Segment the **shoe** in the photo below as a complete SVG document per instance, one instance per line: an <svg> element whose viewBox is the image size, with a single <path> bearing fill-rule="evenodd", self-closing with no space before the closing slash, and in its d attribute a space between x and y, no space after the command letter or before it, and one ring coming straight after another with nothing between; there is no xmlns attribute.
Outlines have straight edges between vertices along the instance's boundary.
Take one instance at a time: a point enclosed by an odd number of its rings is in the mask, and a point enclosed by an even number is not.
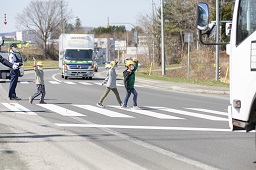
<svg viewBox="0 0 256 170"><path fill-rule="evenodd" d="M101 108L105 107L103 106L102 103L97 103L97 106Z"/></svg>
<svg viewBox="0 0 256 170"><path fill-rule="evenodd" d="M38 102L41 104L48 104L46 102L42 101Z"/></svg>
<svg viewBox="0 0 256 170"><path fill-rule="evenodd" d="M33 101L31 95L29 98L29 102L32 104Z"/></svg>
<svg viewBox="0 0 256 170"><path fill-rule="evenodd" d="M124 104L121 102L118 104L121 106Z"/></svg>
<svg viewBox="0 0 256 170"><path fill-rule="evenodd" d="M14 98L10 98L10 100L21 100L21 98L15 97Z"/></svg>
<svg viewBox="0 0 256 170"><path fill-rule="evenodd" d="M140 110L141 109L137 106L134 106L130 109L136 110Z"/></svg>
<svg viewBox="0 0 256 170"><path fill-rule="evenodd" d="M121 106L122 109L127 109L128 107L123 104Z"/></svg>
<svg viewBox="0 0 256 170"><path fill-rule="evenodd" d="M256 124L250 123L252 124L247 125L246 127L246 131L247 133L253 130L255 130L256 126Z"/></svg>

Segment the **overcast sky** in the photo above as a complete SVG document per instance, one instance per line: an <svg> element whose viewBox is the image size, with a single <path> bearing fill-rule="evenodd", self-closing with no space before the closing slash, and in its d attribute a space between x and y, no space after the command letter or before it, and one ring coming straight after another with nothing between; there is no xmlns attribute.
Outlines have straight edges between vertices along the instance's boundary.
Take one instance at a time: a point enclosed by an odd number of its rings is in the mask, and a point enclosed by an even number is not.
<svg viewBox="0 0 256 170"><path fill-rule="evenodd" d="M69 7L72 11L74 18L69 22L74 23L75 21L75 17L80 17L83 26L90 27L107 26L107 19L109 16L109 22L112 23L131 23L135 25L137 24L138 16L143 15L152 15L152 0L65 0L69 3ZM16 25L15 15L17 17L17 13L21 13L31 0L13 0L9 1L5 0L0 0L5 2L0 3L0 33L12 32L20 29ZM159 7L160 0L154 0L155 7ZM4 14L6 14L7 20L7 25L4 25ZM126 25L126 29L130 30L132 26Z"/></svg>

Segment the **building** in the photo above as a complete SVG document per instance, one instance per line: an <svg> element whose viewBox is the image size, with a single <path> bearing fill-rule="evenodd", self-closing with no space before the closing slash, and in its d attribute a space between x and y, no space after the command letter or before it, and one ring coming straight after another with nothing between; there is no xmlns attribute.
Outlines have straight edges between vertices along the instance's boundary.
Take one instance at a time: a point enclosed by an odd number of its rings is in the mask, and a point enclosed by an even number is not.
<svg viewBox="0 0 256 170"><path fill-rule="evenodd" d="M110 61L114 60L115 56L115 42L113 38L95 38L94 41L94 47L96 55L96 59L99 63L100 64L107 62L105 61Z"/></svg>

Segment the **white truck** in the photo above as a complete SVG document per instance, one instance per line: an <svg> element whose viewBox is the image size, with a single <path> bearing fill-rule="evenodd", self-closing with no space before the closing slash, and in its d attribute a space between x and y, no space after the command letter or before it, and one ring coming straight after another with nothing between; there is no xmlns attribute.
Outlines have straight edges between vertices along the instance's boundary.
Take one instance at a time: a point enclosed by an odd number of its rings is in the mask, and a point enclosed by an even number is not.
<svg viewBox="0 0 256 170"><path fill-rule="evenodd" d="M229 125L232 130L245 129L247 132L255 129L256 121L256 0L236 0L233 13L232 28L231 30L230 41L227 45L227 53L230 57L230 104L228 108ZM197 23L197 27L199 30L199 34L200 40L203 44L208 45L218 45L224 43L207 43L202 41L203 31L207 31L208 20L209 16L209 9L207 3L198 3Z"/></svg>
<svg viewBox="0 0 256 170"><path fill-rule="evenodd" d="M94 49L94 35L92 34L61 34L59 38L59 68L61 71L61 76L66 79L72 77L74 77L87 78L91 80L94 75L93 51Z"/></svg>

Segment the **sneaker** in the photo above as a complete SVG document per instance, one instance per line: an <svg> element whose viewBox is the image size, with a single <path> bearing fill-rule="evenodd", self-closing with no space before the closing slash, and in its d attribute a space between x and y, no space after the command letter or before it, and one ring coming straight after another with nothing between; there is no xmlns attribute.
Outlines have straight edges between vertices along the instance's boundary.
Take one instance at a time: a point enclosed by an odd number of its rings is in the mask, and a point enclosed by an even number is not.
<svg viewBox="0 0 256 170"><path fill-rule="evenodd" d="M134 106L130 109L136 110L140 110L141 109L137 106Z"/></svg>
<svg viewBox="0 0 256 170"><path fill-rule="evenodd" d="M10 98L10 100L21 100L21 98L17 97L13 97L15 98Z"/></svg>
<svg viewBox="0 0 256 170"><path fill-rule="evenodd" d="M105 107L103 106L102 103L97 103L97 106L101 108Z"/></svg>
<svg viewBox="0 0 256 170"><path fill-rule="evenodd" d="M48 104L46 102L42 101L38 102L41 104Z"/></svg>
<svg viewBox="0 0 256 170"><path fill-rule="evenodd" d="M121 102L119 104L122 108L123 103Z"/></svg>
<svg viewBox="0 0 256 170"><path fill-rule="evenodd" d="M29 100L29 101L32 105L33 100L32 102L32 97L30 95Z"/></svg>
<svg viewBox="0 0 256 170"><path fill-rule="evenodd" d="M123 104L120 106L122 109L127 109L128 107Z"/></svg>

